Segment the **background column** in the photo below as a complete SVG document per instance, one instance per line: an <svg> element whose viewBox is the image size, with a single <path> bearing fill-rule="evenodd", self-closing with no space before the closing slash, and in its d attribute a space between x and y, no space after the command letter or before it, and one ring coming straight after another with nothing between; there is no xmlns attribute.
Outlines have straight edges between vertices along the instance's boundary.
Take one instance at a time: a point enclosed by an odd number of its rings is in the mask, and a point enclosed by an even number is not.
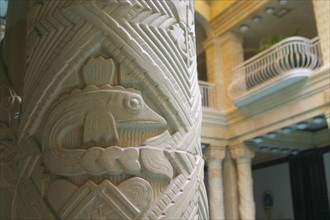
<svg viewBox="0 0 330 220"><path fill-rule="evenodd" d="M230 151L229 147L226 147L226 153L223 164L223 173L224 178L223 180L224 188L224 192L225 214L225 219L239 219L238 197L237 186L237 174L236 165L235 161L231 158Z"/></svg>
<svg viewBox="0 0 330 220"><path fill-rule="evenodd" d="M210 82L216 84L217 109L224 112L234 107L233 103L230 98L227 94L227 89L231 82L233 77L232 74L232 69L239 64L243 62L243 43L242 38L238 35L231 32L227 32L217 37L210 38L206 41L204 45L206 53L207 73L209 83Z"/></svg>
<svg viewBox="0 0 330 220"><path fill-rule="evenodd" d="M220 110L222 105L222 101L221 97L222 93L221 86L222 82L222 78L220 74L221 72L222 67L221 60L221 54L220 41L217 37L213 37L208 39L207 40L204 44L206 58L207 74L207 78L208 82L216 84L215 89L215 94L216 100L215 99L216 110Z"/></svg>
<svg viewBox="0 0 330 220"><path fill-rule="evenodd" d="M245 220L250 220L255 219L255 205L253 195L253 183L251 169L251 160L254 156L254 149L243 143L238 145L231 147L231 152L232 156L236 161L237 165L238 179L237 186L238 184L239 200L239 207L240 219Z"/></svg>
<svg viewBox="0 0 330 220"><path fill-rule="evenodd" d="M313 1L314 11L318 33L318 34L320 41L323 59L324 65L329 65L330 63L330 49L329 51L330 45L330 28L329 30L330 22L330 1L314 0Z"/></svg>
<svg viewBox="0 0 330 220"><path fill-rule="evenodd" d="M224 148L218 148L211 146L207 151L205 157L208 169L208 187L209 195L210 215L211 219L225 219L223 193L224 195L223 187L222 162L224 158L225 154Z"/></svg>

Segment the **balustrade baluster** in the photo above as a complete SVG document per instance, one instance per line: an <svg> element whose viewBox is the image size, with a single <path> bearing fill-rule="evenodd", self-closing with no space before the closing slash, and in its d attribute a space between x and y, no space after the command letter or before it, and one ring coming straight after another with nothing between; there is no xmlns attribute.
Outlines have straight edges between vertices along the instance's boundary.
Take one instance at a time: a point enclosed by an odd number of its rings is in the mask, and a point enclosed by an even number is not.
<svg viewBox="0 0 330 220"><path fill-rule="evenodd" d="M201 94L201 98L202 106L204 107L215 108L215 85L211 83L200 81L199 82L200 90Z"/></svg>
<svg viewBox="0 0 330 220"><path fill-rule="evenodd" d="M305 68L311 70L313 70L321 66L321 55L319 42L317 38L311 40L301 37L290 37L278 43L272 47L266 50L246 61L234 69L233 75L234 75L233 81L228 90L229 94L235 99L242 96L251 89L264 84L281 76L288 74L293 70L297 68Z"/></svg>

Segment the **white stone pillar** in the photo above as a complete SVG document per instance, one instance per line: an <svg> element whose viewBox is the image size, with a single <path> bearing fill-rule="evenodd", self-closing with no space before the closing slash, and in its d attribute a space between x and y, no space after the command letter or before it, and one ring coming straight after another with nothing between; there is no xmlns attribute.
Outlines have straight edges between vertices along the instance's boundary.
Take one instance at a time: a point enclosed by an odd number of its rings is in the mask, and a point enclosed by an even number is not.
<svg viewBox="0 0 330 220"><path fill-rule="evenodd" d="M251 168L251 160L254 156L254 149L250 146L243 144L239 144L241 145L231 146L231 153L232 157L236 160L237 166L237 171L238 183L237 181L239 196L239 207L240 219L245 220L251 220L255 219L255 205L253 195L253 184Z"/></svg>
<svg viewBox="0 0 330 220"><path fill-rule="evenodd" d="M225 149L219 147L210 146L207 150L205 156L206 161L208 169L208 190L209 194L210 216L211 219L225 219L224 198L223 181L222 162L224 158L225 154Z"/></svg>
<svg viewBox="0 0 330 220"><path fill-rule="evenodd" d="M225 214L225 219L233 219L231 220L239 219L239 204L238 200L237 181L237 172L236 165L235 161L231 158L230 151L229 147L226 147L226 153L223 164L223 176L224 192Z"/></svg>
<svg viewBox="0 0 330 220"><path fill-rule="evenodd" d="M315 14L316 24L320 41L321 48L323 59L324 65L329 65L330 63L330 11L330 1L324 0L313 0L314 14Z"/></svg>

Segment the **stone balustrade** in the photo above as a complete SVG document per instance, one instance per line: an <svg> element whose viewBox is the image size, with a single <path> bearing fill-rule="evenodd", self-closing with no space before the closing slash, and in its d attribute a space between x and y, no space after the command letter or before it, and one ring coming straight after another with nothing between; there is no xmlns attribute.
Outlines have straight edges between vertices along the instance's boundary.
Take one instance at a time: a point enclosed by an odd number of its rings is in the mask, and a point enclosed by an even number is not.
<svg viewBox="0 0 330 220"><path fill-rule="evenodd" d="M233 80L228 89L229 95L235 100L240 98L253 91L271 83L283 77L296 74L300 79L302 75L309 76L313 71L322 65L321 53L320 51L318 37L311 40L303 37L290 37L283 40L257 55L235 67L233 71Z"/></svg>
<svg viewBox="0 0 330 220"><path fill-rule="evenodd" d="M200 93L201 91L202 105L203 107L214 108L216 108L216 97L215 88L215 84L207 82L201 81L199 81Z"/></svg>

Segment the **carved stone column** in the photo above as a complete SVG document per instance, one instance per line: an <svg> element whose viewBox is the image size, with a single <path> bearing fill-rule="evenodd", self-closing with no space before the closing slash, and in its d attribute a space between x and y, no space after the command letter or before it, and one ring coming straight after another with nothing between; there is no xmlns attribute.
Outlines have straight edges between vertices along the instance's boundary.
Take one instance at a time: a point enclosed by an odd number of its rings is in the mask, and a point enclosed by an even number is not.
<svg viewBox="0 0 330 220"><path fill-rule="evenodd" d="M239 144L241 145L231 146L231 153L232 157L236 160L237 166L238 187L239 197L239 207L240 219L244 220L247 219L251 220L255 219L255 205L253 195L253 183L251 169L251 160L254 156L254 148L245 144Z"/></svg>
<svg viewBox="0 0 330 220"><path fill-rule="evenodd" d="M318 37L319 36L322 53L324 65L329 65L330 63L330 28L329 30L330 22L330 2L328 1L313 0L314 11L318 33Z"/></svg>
<svg viewBox="0 0 330 220"><path fill-rule="evenodd" d="M223 182L222 162L224 158L225 154L225 150L221 148L218 148L211 146L206 152L205 156L207 164L208 170L208 190L209 194L210 216L211 219L225 219L224 199Z"/></svg>
<svg viewBox="0 0 330 220"><path fill-rule="evenodd" d="M231 32L227 32L215 38L211 38L206 41L204 46L206 52L208 81L216 84L217 108L223 112L227 111L229 109L234 107L233 103L231 99L227 94L227 89L230 84L232 80L232 69L239 64L243 62L243 42L242 38L238 35Z"/></svg>
<svg viewBox="0 0 330 220"><path fill-rule="evenodd" d="M223 164L223 176L224 192L225 214L225 219L239 219L239 207L237 185L237 172L236 165L235 161L231 158L230 151L229 147L226 147L226 153Z"/></svg>
<svg viewBox="0 0 330 220"><path fill-rule="evenodd" d="M208 209L206 193L203 181L203 171L204 163L200 146L201 102L197 79L194 27L194 10L193 1L81 0L77 1L65 0L57 1L40 0L31 2L28 20L28 45L22 115L19 139L19 161L16 212L19 219L208 219Z"/></svg>
<svg viewBox="0 0 330 220"><path fill-rule="evenodd" d="M21 99L14 91L10 86L0 83L0 153L0 179L1 177L0 186L0 219L12 219L12 206L14 198L15 186L16 162L17 152L17 143L18 121L20 109Z"/></svg>

